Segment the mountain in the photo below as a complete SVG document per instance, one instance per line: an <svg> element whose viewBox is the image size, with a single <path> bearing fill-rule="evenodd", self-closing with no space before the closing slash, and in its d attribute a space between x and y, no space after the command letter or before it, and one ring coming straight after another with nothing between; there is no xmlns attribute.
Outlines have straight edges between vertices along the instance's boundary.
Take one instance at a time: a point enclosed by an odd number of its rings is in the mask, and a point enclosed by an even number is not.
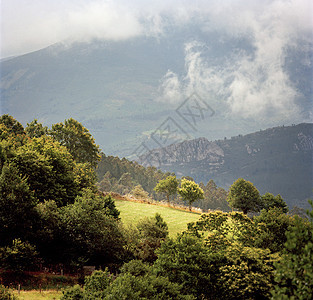
<svg viewBox="0 0 313 300"><path fill-rule="evenodd" d="M259 52L255 39L248 35L234 36L208 28L194 20L192 24L168 27L160 36L140 36L118 41L103 41L95 40L88 43L78 42L70 44L59 43L38 51L19 56L0 60L1 90L1 114L6 113L21 121L24 126L35 118L48 126L72 117L88 128L105 154L130 157L142 141L149 140L152 133L168 118L174 119L190 139L208 135L212 139L219 139L228 136L247 133L272 126L302 122L310 117L312 94L311 74L313 59L311 54L312 44L308 39L307 44L299 43L300 47L290 46L283 47L285 60L274 57L264 65L259 58L254 64ZM177 109L194 91L214 110L214 117L205 118L192 127L178 120ZM258 103L256 108L251 101L249 94ZM237 115L232 113L234 109L240 110ZM151 144L150 148L155 148L159 145ZM178 141L174 139L170 143Z"/></svg>
<svg viewBox="0 0 313 300"><path fill-rule="evenodd" d="M241 177L254 183L261 193L270 192L274 194L280 194L290 207L294 206L307 207L307 199L312 198L313 182L313 123L303 123L298 125L276 127L245 135L235 136L229 139L210 141L205 138L201 138L190 140L153 150L140 157L140 162L144 165L151 165L159 168L163 171L175 172L179 176L191 176L198 182L207 182L212 179L220 186L227 188L237 179Z"/></svg>

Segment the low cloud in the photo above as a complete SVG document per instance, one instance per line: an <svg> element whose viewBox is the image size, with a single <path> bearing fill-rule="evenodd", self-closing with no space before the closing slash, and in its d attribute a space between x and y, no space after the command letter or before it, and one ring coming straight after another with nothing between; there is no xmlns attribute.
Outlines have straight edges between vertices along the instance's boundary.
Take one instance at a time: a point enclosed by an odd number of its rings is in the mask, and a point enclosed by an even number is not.
<svg viewBox="0 0 313 300"><path fill-rule="evenodd" d="M227 39L231 40L240 39L244 41L241 45L234 47L217 61L209 50L212 45L202 41L194 41L185 45L185 74L181 76L170 72L164 77L161 85L162 95L158 100L171 102L188 97L193 91L197 91L201 96L212 102L219 101L213 105L218 105L227 114L243 118L286 119L290 118L301 119L301 113L296 101L302 96L295 83L291 81L286 64L292 49L296 49L302 56L307 57L312 48L312 44L309 40L313 28L309 11L309 1L269 1L264 5L249 5L245 0L240 6L240 0L236 4L227 6L223 10L216 6L207 19L207 23L203 27L204 31L209 33L214 31L219 33L220 39L212 42L222 48ZM174 92L169 88L173 82L175 78ZM306 60L302 60L302 64L311 64Z"/></svg>

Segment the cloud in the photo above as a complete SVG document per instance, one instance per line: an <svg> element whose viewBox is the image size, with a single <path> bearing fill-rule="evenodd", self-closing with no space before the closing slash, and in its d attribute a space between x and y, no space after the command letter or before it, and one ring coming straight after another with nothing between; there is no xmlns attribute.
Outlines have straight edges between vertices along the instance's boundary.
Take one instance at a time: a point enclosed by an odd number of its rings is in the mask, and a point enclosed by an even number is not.
<svg viewBox="0 0 313 300"><path fill-rule="evenodd" d="M185 73L183 77L172 73L169 81L168 74L164 77L161 86L162 96L158 98L166 102L168 98L173 104L173 99L180 99L188 97L193 91L197 91L204 98L214 102L218 98L220 108L227 114L243 118L287 119L291 117L301 119L301 114L297 101L302 95L295 83L291 81L289 71L286 65L286 61L291 59L290 54L295 48L304 57L308 57L308 53L313 51L312 44L309 40L313 30L310 6L308 1L292 1L268 1L262 5L256 2L239 1L230 3L226 6L212 6L211 13L202 12L202 26L203 31L207 33L218 32L219 39L215 41L209 40L210 44L202 40L185 44ZM210 51L212 47L217 49L225 47L229 49L218 59L218 53ZM175 77L175 97L173 98L169 86ZM242 40L241 44L233 47L229 46L229 41ZM302 64L308 64L308 60L302 60ZM181 96L177 95L180 90Z"/></svg>
<svg viewBox="0 0 313 300"><path fill-rule="evenodd" d="M142 34L144 29L139 19L138 11L112 1L70 1L63 3L59 1L31 1L3 0L1 18L2 34L1 39L2 57L24 53L36 50L61 41L75 41L88 42L95 39L102 40L118 40L131 38Z"/></svg>

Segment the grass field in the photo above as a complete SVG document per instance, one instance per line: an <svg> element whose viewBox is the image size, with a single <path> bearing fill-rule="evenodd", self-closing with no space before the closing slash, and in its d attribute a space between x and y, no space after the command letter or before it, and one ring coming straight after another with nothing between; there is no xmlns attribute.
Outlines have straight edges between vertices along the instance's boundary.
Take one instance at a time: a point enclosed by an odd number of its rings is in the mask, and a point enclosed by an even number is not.
<svg viewBox="0 0 313 300"><path fill-rule="evenodd" d="M41 291L41 293L37 290L25 291L21 290L19 295L15 289L14 293L18 298L18 300L43 300L41 299L47 300L51 300L56 299L54 300L60 299L61 295L62 297L62 292L60 291L53 290Z"/></svg>
<svg viewBox="0 0 313 300"><path fill-rule="evenodd" d="M199 214L185 211L181 211L173 208L154 205L143 203L121 200L115 200L116 206L120 212L120 216L122 221L125 225L132 224L137 224L139 220L145 217L154 217L155 213L159 213L167 224L168 225L170 237L176 236L176 234L181 232L187 229L187 223L192 222L198 220L200 216Z"/></svg>

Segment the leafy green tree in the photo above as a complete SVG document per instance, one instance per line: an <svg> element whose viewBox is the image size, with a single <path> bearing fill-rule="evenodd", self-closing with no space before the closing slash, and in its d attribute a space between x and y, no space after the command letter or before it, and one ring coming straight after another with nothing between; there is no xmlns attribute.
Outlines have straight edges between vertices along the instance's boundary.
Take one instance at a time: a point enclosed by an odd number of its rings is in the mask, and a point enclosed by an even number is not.
<svg viewBox="0 0 313 300"><path fill-rule="evenodd" d="M271 290L273 285L274 272L273 261L275 258L270 253L269 249L262 249L251 247L243 247L240 245L233 244L226 249L225 255L228 259L227 263L220 267L220 276L216 284L221 289L221 299L269 299Z"/></svg>
<svg viewBox="0 0 313 300"><path fill-rule="evenodd" d="M14 239L11 246L7 246L0 249L0 267L3 269L12 271L17 273L21 272L25 270L30 270L35 265L38 254L36 250L36 247L27 242L23 242L19 239Z"/></svg>
<svg viewBox="0 0 313 300"><path fill-rule="evenodd" d="M42 123L38 123L38 119L34 119L31 123L27 123L27 125L25 129L26 134L31 138L38 138L44 136L46 136L48 133L48 127L42 125Z"/></svg>
<svg viewBox="0 0 313 300"><path fill-rule="evenodd" d="M276 207L281 208L283 213L287 213L289 209L286 203L278 193L277 197L270 193L267 193L261 196L262 203L262 206L267 210L269 210L271 208Z"/></svg>
<svg viewBox="0 0 313 300"><path fill-rule="evenodd" d="M125 240L119 223L117 219L117 211L112 205L111 198L107 198L107 203L102 197L94 195L90 190L85 190L82 195L76 198L74 203L60 208L62 216L63 235L64 245L66 250L63 255L64 259L73 260L73 263L77 263L80 261L95 265L106 265L110 263L118 264L123 260Z"/></svg>
<svg viewBox="0 0 313 300"><path fill-rule="evenodd" d="M14 296L13 292L4 286L0 284L0 299L3 300L18 300L18 298Z"/></svg>
<svg viewBox="0 0 313 300"><path fill-rule="evenodd" d="M134 196L137 199L149 200L150 199L149 196L148 192L147 192L143 189L141 185L139 185L135 186L131 191L130 194Z"/></svg>
<svg viewBox="0 0 313 300"><path fill-rule="evenodd" d="M104 297L104 292L109 286L113 281L113 277L109 272L107 268L103 271L97 271L93 272L89 277L88 275L85 279L84 292L84 298L87 299L103 299Z"/></svg>
<svg viewBox="0 0 313 300"><path fill-rule="evenodd" d="M187 299L189 300L196 299L191 295L186 294L181 292L181 286L175 283L170 282L166 277L162 276L158 276L151 274L144 276L135 276L127 273L119 276L117 278L108 288L105 292L106 296L107 295L105 299L112 299L116 300L123 299L123 300L132 299L136 300L143 299L157 299L161 300L174 299Z"/></svg>
<svg viewBox="0 0 313 300"><path fill-rule="evenodd" d="M137 227L137 233L138 231L135 251L135 257L144 261L149 262L153 262L157 257L155 252L160 246L162 241L166 239L168 235L168 229L167 225L162 218L160 214L156 213L154 217L146 218L139 221L136 227Z"/></svg>
<svg viewBox="0 0 313 300"><path fill-rule="evenodd" d="M184 201L188 201L189 205L189 209L191 212L191 204L195 201L202 199L203 199L204 195L204 194L203 190L199 187L200 186L193 181L191 181L186 179L182 179L181 184L181 188L178 189L178 192Z"/></svg>
<svg viewBox="0 0 313 300"><path fill-rule="evenodd" d="M73 160L67 149L51 139L46 137L41 138L34 138L30 140L22 146L17 149L15 155L11 160L13 165L18 169L20 173L27 177L28 184L35 193L36 198L42 202L45 200L55 200L58 205L62 206L68 203L72 203L82 187L80 184L84 179L89 188L92 183L92 179L84 178L89 175L86 171L80 171L77 165Z"/></svg>
<svg viewBox="0 0 313 300"><path fill-rule="evenodd" d="M5 114L0 117L0 124L3 124L6 128L10 134L19 135L25 135L24 127L16 120L11 116L7 114Z"/></svg>
<svg viewBox="0 0 313 300"><path fill-rule="evenodd" d="M85 163L90 163L95 168L100 158L99 146L96 144L94 139L86 128L80 123L72 118L64 121L64 125L63 123L54 124L49 132L51 136L62 145L66 147L73 157L76 162Z"/></svg>
<svg viewBox="0 0 313 300"><path fill-rule="evenodd" d="M166 194L168 203L170 202L170 197L171 195L175 196L177 192L178 182L178 181L176 178L176 176L168 176L167 178L160 180L154 189L157 193L164 193Z"/></svg>
<svg viewBox="0 0 313 300"><path fill-rule="evenodd" d="M309 211L310 222L308 222L295 215L295 224L286 232L287 239L281 260L275 264L276 269L275 278L276 284L272 294L274 299L298 299L302 300L307 299L312 299L313 291L313 210ZM310 202L310 203L313 208L313 203Z"/></svg>
<svg viewBox="0 0 313 300"><path fill-rule="evenodd" d="M255 240L255 246L261 248L266 249L270 249L273 253L282 251L285 243L287 239L285 234L289 227L294 225L294 217L285 214L282 208L277 207L273 207L267 210L263 209L260 215L253 218L254 223L258 226L258 233Z"/></svg>
<svg viewBox="0 0 313 300"><path fill-rule="evenodd" d="M34 196L34 194L30 189L28 184L26 178L20 175L16 167L10 164L9 165L5 164L2 169L0 177L0 245L8 245L14 238L23 238L28 237L37 218L35 207L38 201Z"/></svg>
<svg viewBox="0 0 313 300"><path fill-rule="evenodd" d="M191 294L197 296L197 299L220 299L219 297L221 292L216 283L221 274L219 268L224 265L226 259L224 255L220 253L213 253L205 244L201 238L192 235L182 234L175 239L169 239L163 243L157 252L158 258L154 264L154 268L157 274L163 276L167 276L170 281L182 285L182 293Z"/></svg>
<svg viewBox="0 0 313 300"><path fill-rule="evenodd" d="M65 289L67 290L62 291L63 294L60 300L84 300L84 292L80 285L77 284L72 287Z"/></svg>
<svg viewBox="0 0 313 300"><path fill-rule="evenodd" d="M230 207L237 209L242 210L245 215L250 211L254 212L258 212L262 206L262 203L259 192L256 188L251 182L247 181L242 178L239 178L231 185L227 199L228 203L229 203Z"/></svg>

